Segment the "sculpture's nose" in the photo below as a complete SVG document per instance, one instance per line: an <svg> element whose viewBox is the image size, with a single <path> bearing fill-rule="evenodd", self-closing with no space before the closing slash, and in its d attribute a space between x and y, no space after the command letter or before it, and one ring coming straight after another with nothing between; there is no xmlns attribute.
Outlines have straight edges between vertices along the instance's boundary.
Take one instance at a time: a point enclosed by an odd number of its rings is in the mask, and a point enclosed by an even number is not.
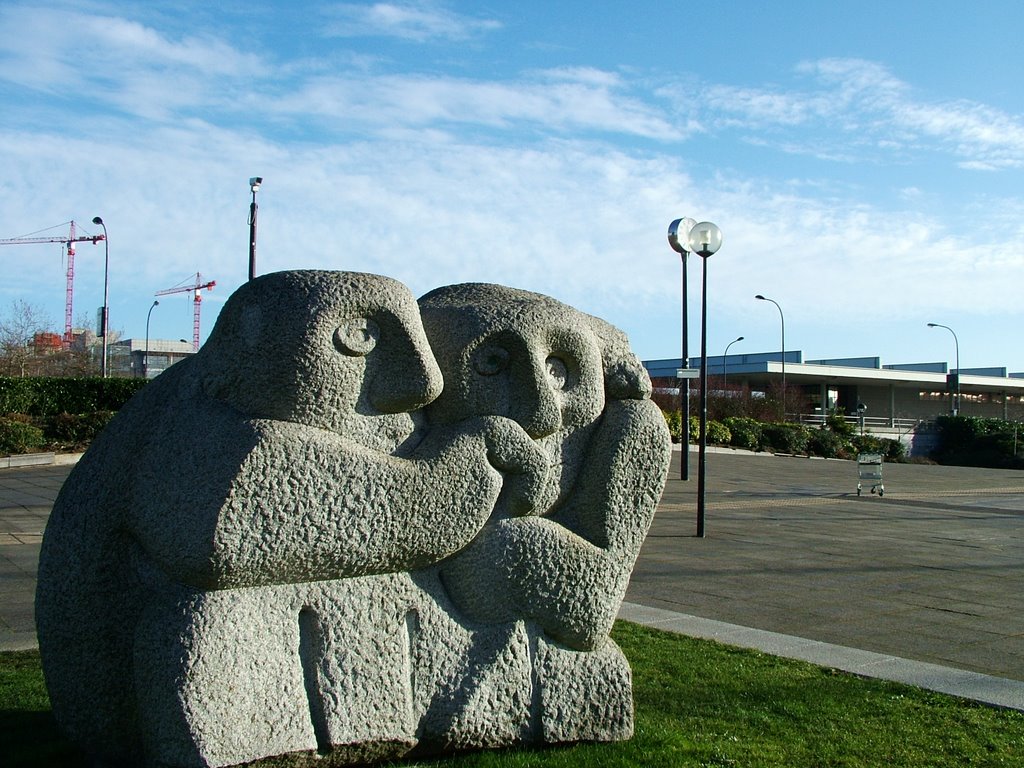
<svg viewBox="0 0 1024 768"><path fill-rule="evenodd" d="M442 374L425 339L419 340L411 339L393 358L374 383L371 399L375 408L384 413L395 413L411 411L424 407L438 397L443 387Z"/></svg>
<svg viewBox="0 0 1024 768"><path fill-rule="evenodd" d="M514 419L527 433L531 438L538 439L554 433L562 427L562 413L559 393L550 385L543 362L535 362L528 378L517 390L520 394L513 405Z"/></svg>

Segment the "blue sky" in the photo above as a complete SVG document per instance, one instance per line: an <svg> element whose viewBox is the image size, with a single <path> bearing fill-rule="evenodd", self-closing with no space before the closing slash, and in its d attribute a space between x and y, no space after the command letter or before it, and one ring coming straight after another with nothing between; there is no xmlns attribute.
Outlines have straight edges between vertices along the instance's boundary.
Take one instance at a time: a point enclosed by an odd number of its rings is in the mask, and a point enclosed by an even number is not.
<svg viewBox="0 0 1024 768"><path fill-rule="evenodd" d="M141 338L154 293L200 274L218 285L203 297L203 337L229 293L247 278L249 176L261 175L257 271L302 268L350 269L392 275L419 295L439 285L465 281L499 282L552 295L622 327L644 359L678 355L680 263L665 239L669 222L682 215L716 222L725 244L708 262L708 352L754 352L779 349L779 312L753 295L766 294L784 307L787 348L803 350L806 359L881 355L883 363L953 361L953 338L927 321L956 329L962 367L1001 366L1024 372L1024 91L1019 82L1024 66L1024 6L1016 2L813 2L369 2L6 2L0 12L0 239L27 235L73 219L88 233L100 214L109 229L111 326ZM40 309L60 331L64 313L64 264L59 245L0 246L0 316L19 298ZM75 317L94 315L103 298L103 246L81 245L76 262ZM192 309L185 294L163 298L152 316L152 338L190 338ZM690 258L691 351L699 349L700 259Z"/></svg>

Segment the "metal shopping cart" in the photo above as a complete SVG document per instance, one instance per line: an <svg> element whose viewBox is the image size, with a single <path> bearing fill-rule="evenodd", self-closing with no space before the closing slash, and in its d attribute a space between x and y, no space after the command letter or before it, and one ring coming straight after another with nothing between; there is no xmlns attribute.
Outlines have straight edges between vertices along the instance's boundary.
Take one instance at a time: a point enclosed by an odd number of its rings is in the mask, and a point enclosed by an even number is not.
<svg viewBox="0 0 1024 768"><path fill-rule="evenodd" d="M875 453L863 453L858 455L857 460L858 473L857 496L861 495L863 485L870 485L870 491L873 495L876 491L880 497L884 495L884 486L882 480L882 471L883 455Z"/></svg>

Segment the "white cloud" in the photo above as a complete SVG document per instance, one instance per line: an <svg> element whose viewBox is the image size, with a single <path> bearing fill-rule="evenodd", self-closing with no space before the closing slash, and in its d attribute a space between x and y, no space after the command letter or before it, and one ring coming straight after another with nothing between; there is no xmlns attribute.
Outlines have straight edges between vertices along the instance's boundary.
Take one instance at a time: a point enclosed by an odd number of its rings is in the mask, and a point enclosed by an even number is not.
<svg viewBox="0 0 1024 768"><path fill-rule="evenodd" d="M479 19L455 13L433 3L397 3L380 2L367 5L346 3L333 6L329 15L335 21L328 26L326 34L340 37L371 36L389 36L417 42L437 39L461 41L501 28L501 23L491 19Z"/></svg>
<svg viewBox="0 0 1024 768"><path fill-rule="evenodd" d="M704 122L725 129L759 131L754 140L790 152L844 160L849 158L851 141L863 157L905 151L940 150L957 157L961 167L977 169L1016 168L1024 166L1024 118L966 100L925 100L878 63L852 59L828 59L800 64L796 71L815 78L811 88L793 91L779 86L767 88L708 85L704 95L711 109ZM797 141L786 138L797 127L802 137ZM805 131L814 131L815 139L807 141Z"/></svg>
<svg viewBox="0 0 1024 768"><path fill-rule="evenodd" d="M539 129L600 131L661 140L681 139L681 132L653 106L619 92L604 84L615 79L599 80L595 71L588 70L585 77L573 79L563 78L553 82L497 82L417 75L391 75L348 77L338 76L313 79L294 92L265 104L267 110L299 119L315 116L336 120L341 128L385 126L389 131L401 126L463 125L507 128L521 124L534 125Z"/></svg>
<svg viewBox="0 0 1024 768"><path fill-rule="evenodd" d="M393 133L403 127L431 130L458 126L505 130L526 126L529 130L596 131L663 140L678 140L682 134L655 105L643 100L643 91L633 92L619 74L588 67L556 68L505 81L422 75L417 73L379 74L365 68L373 64L364 59L353 70L327 75L290 66L285 73L252 54L242 52L212 35L174 39L136 21L73 13L59 19L55 12L16 9L1 17L13 33L0 41L0 77L39 90L73 94L88 100L89 106L77 114L84 121L100 107L167 124L202 113L208 120L230 123L257 112L265 122L276 117L301 129L313 127L330 135L349 135L369 130Z"/></svg>
<svg viewBox="0 0 1024 768"><path fill-rule="evenodd" d="M6 32L0 42L0 52L6 63L2 71L4 78L27 83L53 83L58 80L87 83L91 77L115 79L128 73L119 70L145 69L154 70L179 67L201 73L207 78L249 76L262 74L267 70L256 55L241 52L212 35L197 35L174 39L138 22L119 17L94 15L67 10L53 10L14 6L0 12L0 20Z"/></svg>

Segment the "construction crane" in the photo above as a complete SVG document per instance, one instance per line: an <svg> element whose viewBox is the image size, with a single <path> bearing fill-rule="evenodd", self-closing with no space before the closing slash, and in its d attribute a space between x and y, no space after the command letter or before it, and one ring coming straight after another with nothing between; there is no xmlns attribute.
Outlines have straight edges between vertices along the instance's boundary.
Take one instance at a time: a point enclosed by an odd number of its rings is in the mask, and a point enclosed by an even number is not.
<svg viewBox="0 0 1024 768"><path fill-rule="evenodd" d="M178 293L190 292L194 292L194 329L193 340L194 350L198 351L200 343L201 289L212 290L216 283L215 281L203 282L201 274L197 272L195 276L195 283L192 285L181 286L159 291L153 295L157 296L161 296Z"/></svg>
<svg viewBox="0 0 1024 768"><path fill-rule="evenodd" d="M46 237L28 236L13 238L0 239L0 245L54 243L65 243L67 258L65 320L65 330L62 342L64 348L68 350L72 341L74 268L75 244L79 242L92 242L94 245L106 239L104 234L98 235L76 236L76 222L72 221L49 228L53 229L59 226L69 225L69 233L67 237Z"/></svg>

